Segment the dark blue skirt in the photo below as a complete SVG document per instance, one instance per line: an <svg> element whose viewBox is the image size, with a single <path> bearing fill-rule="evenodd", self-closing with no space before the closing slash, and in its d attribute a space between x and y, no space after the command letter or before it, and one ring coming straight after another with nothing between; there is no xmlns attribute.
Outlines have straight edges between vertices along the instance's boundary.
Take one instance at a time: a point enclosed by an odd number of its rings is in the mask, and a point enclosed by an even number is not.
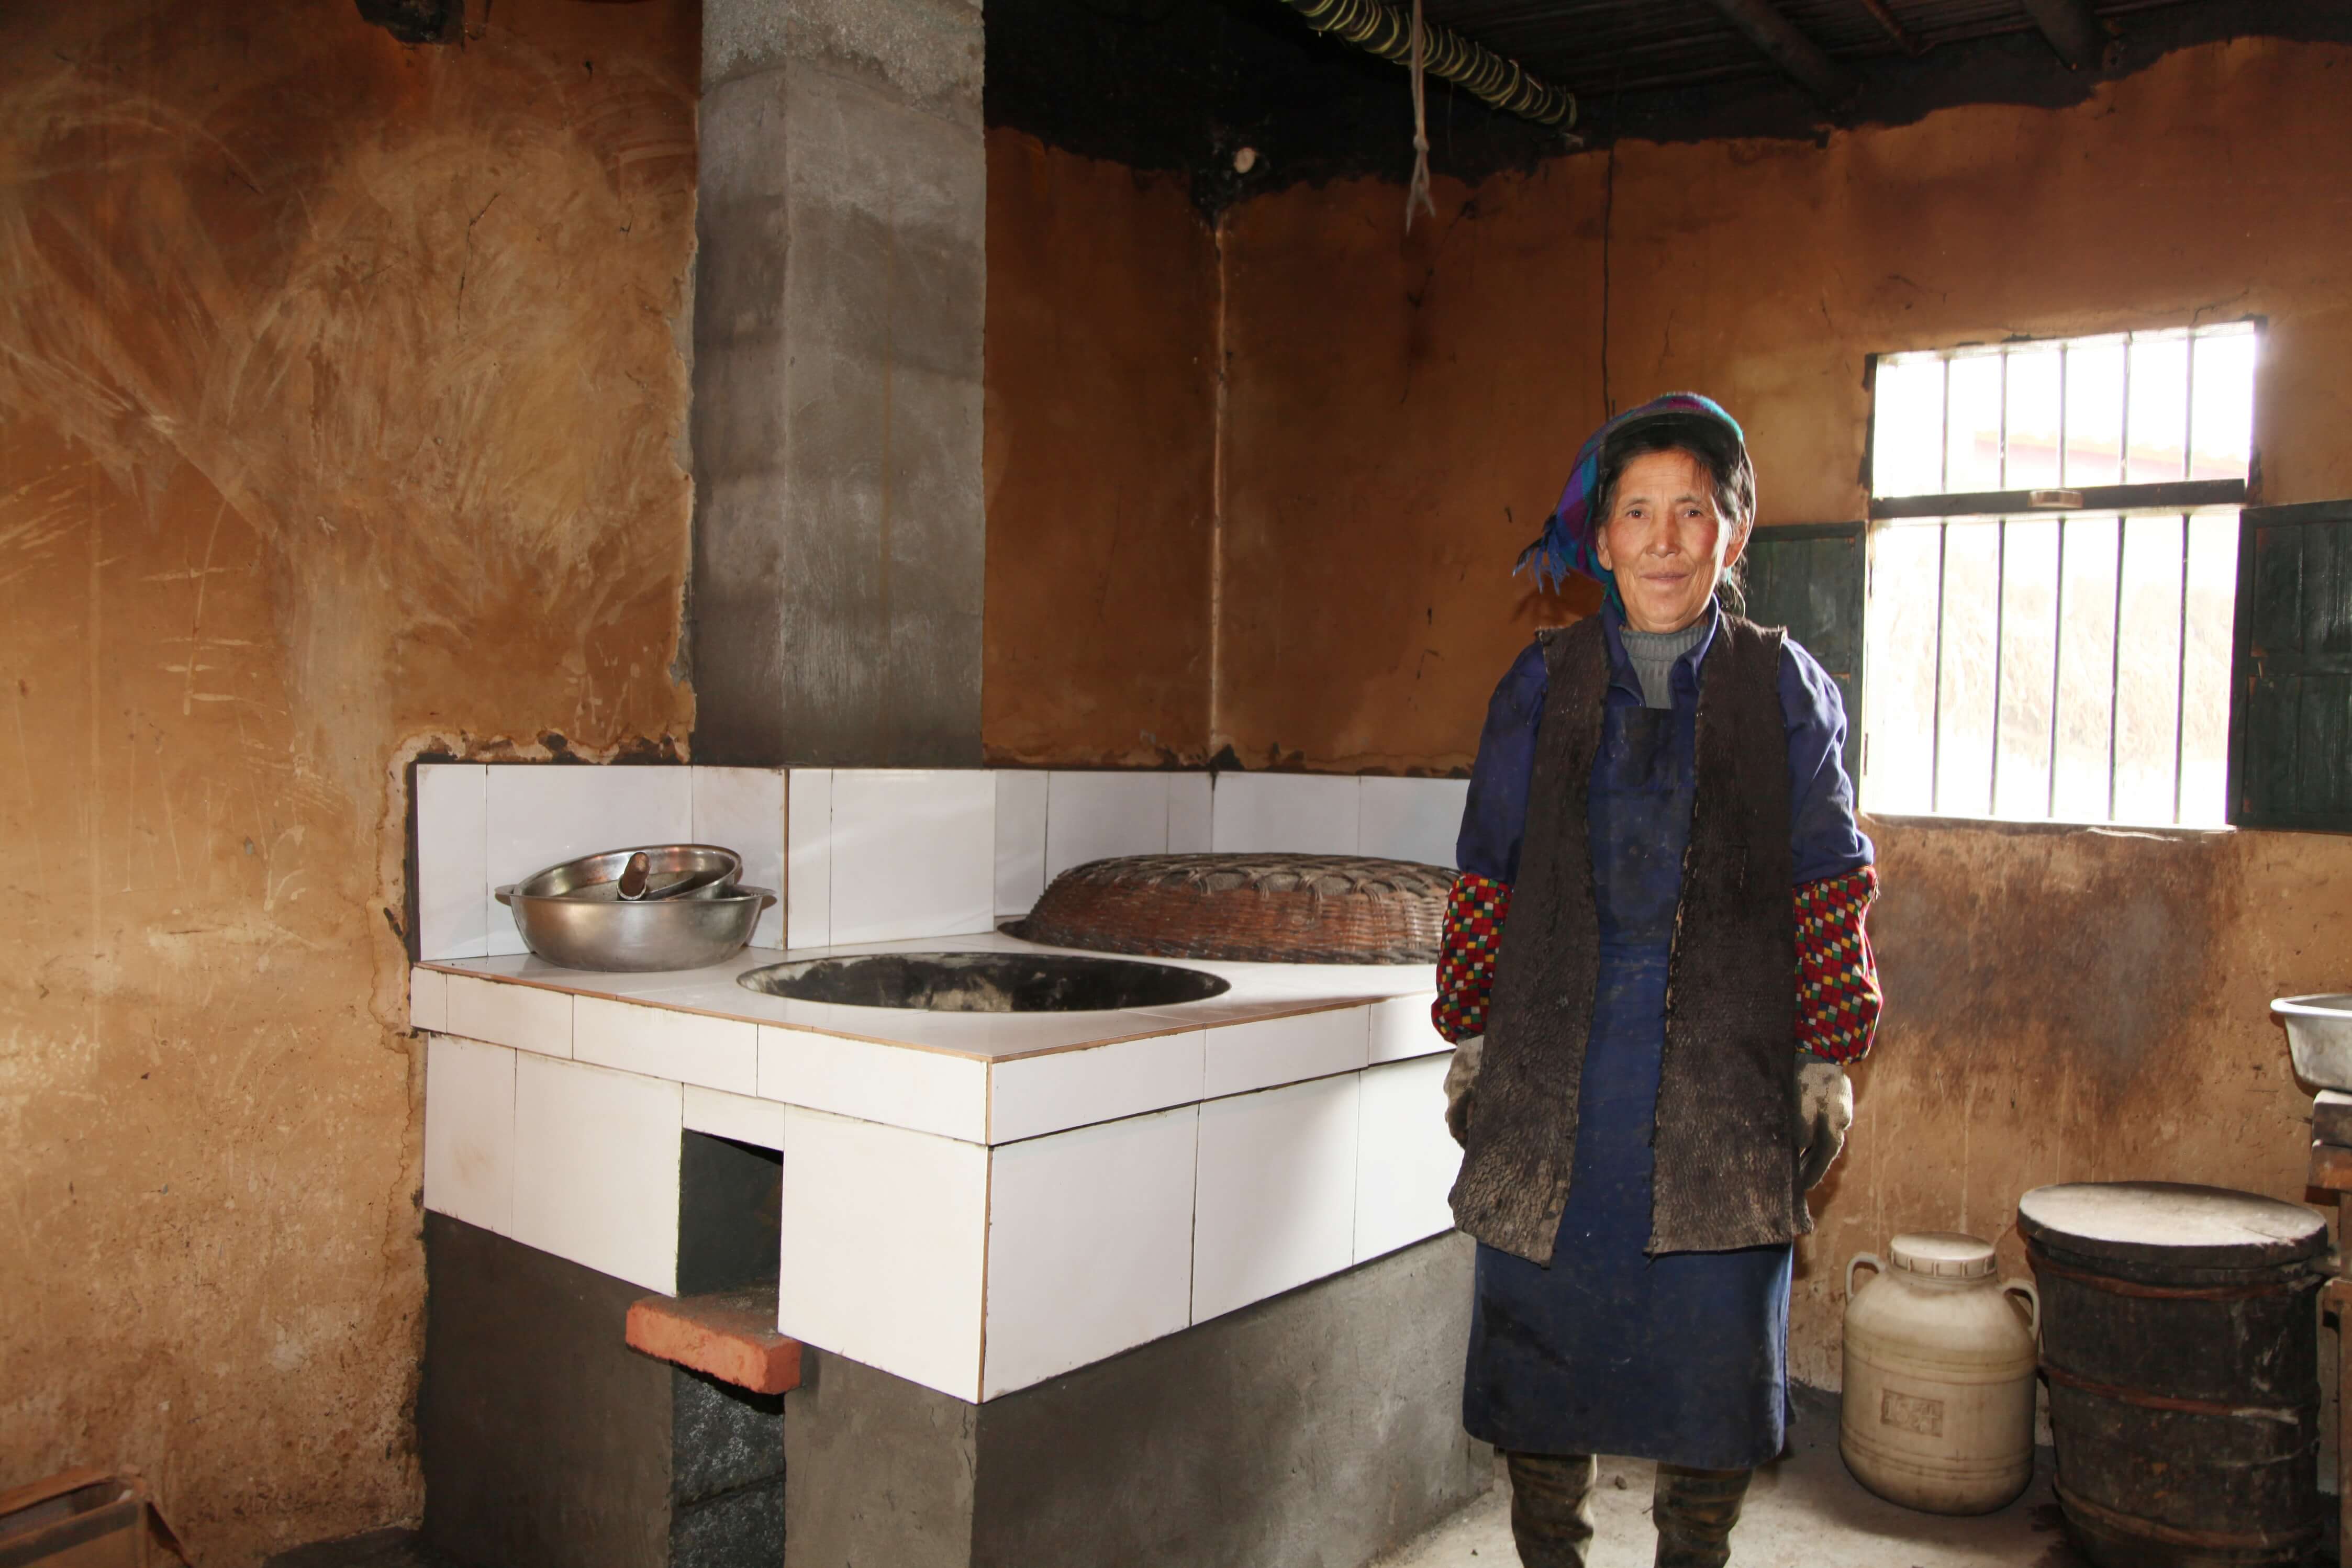
<svg viewBox="0 0 2352 1568"><path fill-rule="evenodd" d="M1478 1247L1464 1421L1471 1436L1507 1450L1557 1454L1603 1453L1709 1469L1748 1468L1772 1459L1782 1448L1787 1426L1786 1348L1792 1249L1788 1244L1710 1253L1644 1254L1652 1226L1652 1135L1663 1051L1665 946L1604 948L1582 1086L1572 1186L1549 1269L1484 1246Z"/></svg>

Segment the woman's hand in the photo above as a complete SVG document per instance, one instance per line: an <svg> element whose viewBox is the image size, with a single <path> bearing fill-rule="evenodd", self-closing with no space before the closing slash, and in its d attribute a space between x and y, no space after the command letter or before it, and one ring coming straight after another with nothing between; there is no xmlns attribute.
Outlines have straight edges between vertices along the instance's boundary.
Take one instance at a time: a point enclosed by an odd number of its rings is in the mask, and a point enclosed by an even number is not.
<svg viewBox="0 0 2352 1568"><path fill-rule="evenodd" d="M1840 1063L1800 1054L1795 1082L1800 1190L1809 1191L1822 1181L1841 1152L1854 1116L1852 1085Z"/></svg>
<svg viewBox="0 0 2352 1568"><path fill-rule="evenodd" d="M1482 1061L1484 1038L1482 1034L1456 1041L1445 1080L1446 1104L1445 1118L1447 1128L1456 1142L1465 1147L1471 1093Z"/></svg>

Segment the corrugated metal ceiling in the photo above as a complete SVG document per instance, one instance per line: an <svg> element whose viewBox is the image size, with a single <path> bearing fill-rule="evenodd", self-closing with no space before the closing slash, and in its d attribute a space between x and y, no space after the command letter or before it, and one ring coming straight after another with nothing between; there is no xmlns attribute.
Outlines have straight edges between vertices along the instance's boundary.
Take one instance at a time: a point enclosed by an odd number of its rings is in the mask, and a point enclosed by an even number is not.
<svg viewBox="0 0 2352 1568"><path fill-rule="evenodd" d="M1707 0L1424 0L1426 15L1515 59L1543 78L1587 96L1777 74L1775 66ZM2032 31L2033 25L2019 0L1885 0L1885 6L1918 44L1933 46L2002 33ZM1835 60L1859 61L1902 54L1902 47L1862 0L1775 0L1780 13ZM2103 18L2152 8L2179 0L2092 0L2092 9Z"/></svg>

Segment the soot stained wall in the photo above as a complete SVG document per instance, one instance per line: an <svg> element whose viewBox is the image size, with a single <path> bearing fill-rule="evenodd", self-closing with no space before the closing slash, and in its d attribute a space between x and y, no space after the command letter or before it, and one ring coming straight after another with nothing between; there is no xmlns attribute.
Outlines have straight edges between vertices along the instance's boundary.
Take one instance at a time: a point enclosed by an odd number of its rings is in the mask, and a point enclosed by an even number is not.
<svg viewBox="0 0 2352 1568"><path fill-rule="evenodd" d="M620 6L520 0L476 8L463 43L407 49L341 3L95 1L9 8L0 37L0 670L5 670L5 977L0 977L0 1485L75 1462L140 1468L201 1561L235 1565L293 1542L415 1517L419 1500L410 1415L420 1340L419 1138L422 1053L406 1033L402 901L406 761L420 752L541 756L543 735L584 755L672 751L693 716L675 662L688 534L680 327L690 266L698 35L694 0Z"/></svg>
<svg viewBox="0 0 2352 1568"><path fill-rule="evenodd" d="M1302 183L1364 175L1401 179L1412 162L1407 75L1402 68L1315 30L1279 0L996 0L986 11L988 123L1030 133L1054 146L1141 169L1181 172L1203 214ZM1428 83L1432 162L1438 172L1474 181L1509 168L1524 171L1572 147L1602 148L1620 141L1690 142L1740 137L1820 142L1836 129L1910 124L1941 110L1974 102L2064 108L2087 103L2105 85L2180 48L2243 37L2352 42L2352 19L2335 0L2179 0L2127 16L2098 69L2072 70L2019 11L2011 32L1938 46L1916 57L1892 52L1857 63L1858 92L1834 115L1757 55L1750 75L1678 88L1622 90L1623 64L1597 57L1580 33L1519 29L1520 62L1538 77L1580 93L1572 125L1549 129L1499 112L1440 78ZM1259 155L1247 172L1235 169L1233 155L1245 146ZM1457 9L1441 3L1430 10L1441 25Z"/></svg>
<svg viewBox="0 0 2352 1568"><path fill-rule="evenodd" d="M1148 171L1177 173L1203 214L1213 215L1232 202L1307 180L1370 173L1404 177L1413 159L1406 70L1313 29L1277 0L995 0L986 10L986 117L990 126L1034 135L1051 146ZM1442 79L1430 79L1427 95L1433 163L1466 178L1531 163L1567 146L1559 131L1500 113ZM1234 155L1245 147L1256 155L1249 171L1235 169Z"/></svg>

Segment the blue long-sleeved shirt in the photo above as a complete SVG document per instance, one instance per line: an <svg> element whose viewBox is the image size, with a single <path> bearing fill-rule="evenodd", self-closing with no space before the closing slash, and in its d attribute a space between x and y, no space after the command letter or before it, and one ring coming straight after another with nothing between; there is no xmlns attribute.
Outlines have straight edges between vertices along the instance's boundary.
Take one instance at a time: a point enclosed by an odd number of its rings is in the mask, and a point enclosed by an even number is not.
<svg viewBox="0 0 2352 1568"><path fill-rule="evenodd" d="M1854 822L1854 791L1842 764L1846 721L1841 695L1822 665L1793 639L1784 642L1778 686L1788 739L1794 883L1800 884L1848 873L1874 861L1874 847ZM1548 698L1549 674L1541 643L1533 642L1507 672L1491 700L1474 768L1457 847L1458 868L1507 884L1517 881L1538 729ZM1606 700L1612 706L1642 706L1642 690L1621 638L1622 614L1612 606L1601 611L1613 674ZM1710 605L1706 632L1672 671L1677 705L1696 702L1699 669L1719 625L1719 612Z"/></svg>

